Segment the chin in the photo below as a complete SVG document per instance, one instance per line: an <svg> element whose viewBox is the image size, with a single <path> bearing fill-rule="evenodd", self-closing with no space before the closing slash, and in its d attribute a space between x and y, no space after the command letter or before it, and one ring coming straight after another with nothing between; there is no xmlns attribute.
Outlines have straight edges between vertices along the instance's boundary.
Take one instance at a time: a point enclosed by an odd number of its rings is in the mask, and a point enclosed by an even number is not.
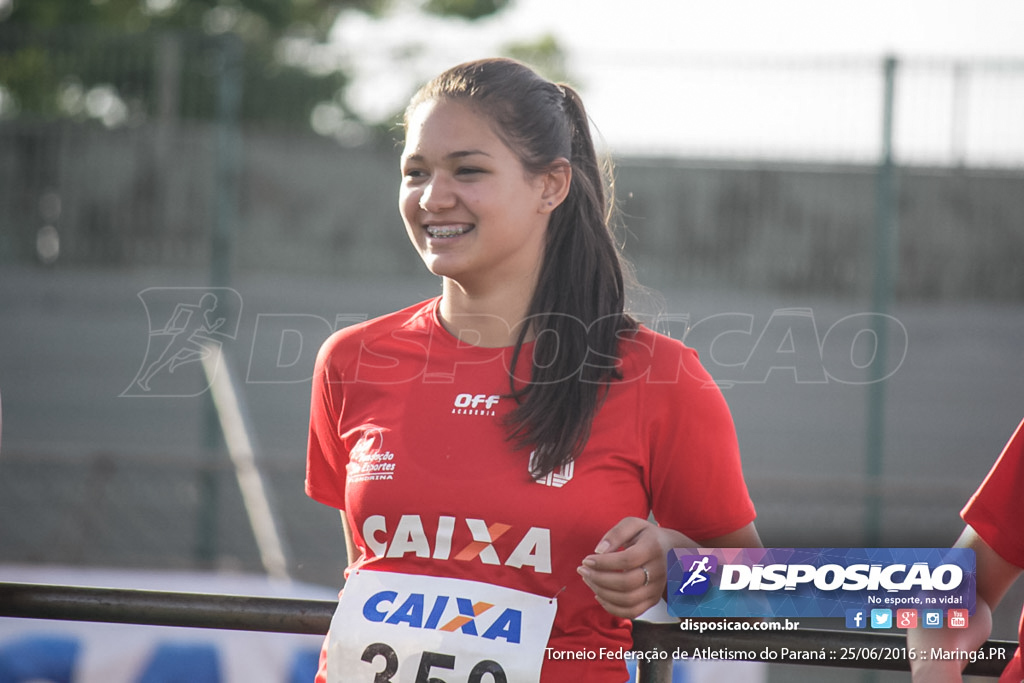
<svg viewBox="0 0 1024 683"><path fill-rule="evenodd" d="M446 263L443 259L432 259L428 257L423 259L427 270L436 276L454 279L460 274L461 270L450 263Z"/></svg>

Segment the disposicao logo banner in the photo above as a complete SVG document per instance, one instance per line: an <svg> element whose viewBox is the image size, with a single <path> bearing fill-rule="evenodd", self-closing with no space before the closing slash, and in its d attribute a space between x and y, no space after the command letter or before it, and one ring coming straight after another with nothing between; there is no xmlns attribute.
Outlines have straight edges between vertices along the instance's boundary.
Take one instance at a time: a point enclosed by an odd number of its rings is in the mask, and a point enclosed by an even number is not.
<svg viewBox="0 0 1024 683"><path fill-rule="evenodd" d="M958 548L770 548L764 549L671 549L668 556L667 599L670 615L678 617L844 617L847 609L879 608L966 609L973 615L975 605L976 571L974 550Z"/></svg>

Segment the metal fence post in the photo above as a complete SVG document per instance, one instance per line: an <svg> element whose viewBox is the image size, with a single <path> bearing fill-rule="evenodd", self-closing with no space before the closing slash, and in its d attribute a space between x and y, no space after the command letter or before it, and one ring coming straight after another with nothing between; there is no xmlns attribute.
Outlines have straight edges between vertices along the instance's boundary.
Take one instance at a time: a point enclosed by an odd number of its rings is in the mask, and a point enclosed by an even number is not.
<svg viewBox="0 0 1024 683"><path fill-rule="evenodd" d="M874 241L874 274L872 293L873 330L876 344L867 393L866 462L867 493L865 503L864 533L866 546L877 546L880 542L882 498L879 491L884 458L884 429L885 377L889 329L887 317L892 297L898 260L896 175L893 152L893 131L895 80L897 71L897 58L888 55L883 62L884 83L882 145L877 175Z"/></svg>
<svg viewBox="0 0 1024 683"><path fill-rule="evenodd" d="M241 151L240 116L243 85L243 48L239 38L231 33L225 35L218 41L217 58L218 73L217 82L217 110L215 152L215 177L213 190L214 214L211 236L211 285L215 287L229 286L231 259L237 236Z"/></svg>
<svg viewBox="0 0 1024 683"><path fill-rule="evenodd" d="M231 263L237 232L241 153L240 121L243 75L243 48L239 38L229 33L220 38L215 45L217 101L214 148L214 181L212 191L212 220L210 234L210 287L228 287L230 282ZM207 391L204 395L203 442L208 453L207 466L200 471L196 557L202 566L211 566L217 552L216 511L219 494L218 469L215 465L216 454L221 451L222 437L215 405ZM223 309L231 304L218 296L216 317L230 318L232 312ZM225 355L224 362L230 362L229 356Z"/></svg>

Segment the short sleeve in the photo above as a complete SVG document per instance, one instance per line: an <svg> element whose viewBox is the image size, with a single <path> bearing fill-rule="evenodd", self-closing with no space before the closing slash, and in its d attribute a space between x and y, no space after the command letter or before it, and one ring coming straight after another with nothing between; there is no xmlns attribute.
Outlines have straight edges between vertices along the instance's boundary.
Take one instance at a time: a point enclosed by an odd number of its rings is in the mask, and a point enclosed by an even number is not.
<svg viewBox="0 0 1024 683"><path fill-rule="evenodd" d="M962 517L1004 560L1024 569L1024 421L1022 421L978 489L968 501L961 513Z"/></svg>
<svg viewBox="0 0 1024 683"><path fill-rule="evenodd" d="M340 509L345 507L345 475L348 458L347 450L340 434L340 416L344 405L343 374L336 367L337 340L336 335L327 340L321 348L316 361L312 383L309 430L307 450L305 489L307 495L321 503Z"/></svg>
<svg viewBox="0 0 1024 683"><path fill-rule="evenodd" d="M653 382L648 385L643 409L650 417L650 486L652 507L655 518L660 525L676 529L699 541L736 531L753 521L756 515L744 478L736 433L731 413L722 392L700 362L696 351L675 342L672 361L676 369L673 382Z"/></svg>

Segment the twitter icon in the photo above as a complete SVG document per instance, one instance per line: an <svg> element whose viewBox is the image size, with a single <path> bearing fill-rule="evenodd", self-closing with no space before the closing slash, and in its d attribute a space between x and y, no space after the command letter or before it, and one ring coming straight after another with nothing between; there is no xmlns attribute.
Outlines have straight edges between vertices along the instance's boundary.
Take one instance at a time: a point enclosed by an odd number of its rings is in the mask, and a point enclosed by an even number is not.
<svg viewBox="0 0 1024 683"><path fill-rule="evenodd" d="M887 629L892 628L892 611L889 609L871 609L871 627L877 629Z"/></svg>

